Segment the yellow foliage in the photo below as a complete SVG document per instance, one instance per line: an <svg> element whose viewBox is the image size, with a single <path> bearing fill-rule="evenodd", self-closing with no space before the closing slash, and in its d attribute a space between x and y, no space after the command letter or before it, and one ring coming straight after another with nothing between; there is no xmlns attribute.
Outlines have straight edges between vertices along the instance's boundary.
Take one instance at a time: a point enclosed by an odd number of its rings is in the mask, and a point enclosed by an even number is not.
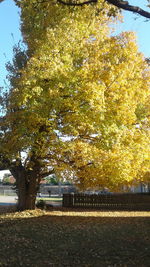
<svg viewBox="0 0 150 267"><path fill-rule="evenodd" d="M144 174L148 172L150 165L150 155L149 151L150 137L147 124L143 128L143 122L147 120L150 109L148 102L150 98L150 70L142 55L138 51L134 34L129 32L124 32L117 36L110 36L112 19L107 17L109 9L106 3L104 11L96 15L97 8L85 7L81 9L64 7L57 5L50 1L42 5L32 0L23 0L18 2L22 9L22 32L29 51L30 57L26 67L22 71L22 75L17 81L18 87L11 91L7 119L11 126L11 130L5 137L10 140L8 144L12 151L34 149L38 155L49 161L49 165L54 167L59 174L68 173L73 176L75 181L82 187L108 186L113 189L118 189L122 184L131 182L136 179L143 179ZM12 114L11 110L17 106L19 111ZM99 8L104 4L99 0ZM37 8L32 8L34 3Z"/></svg>

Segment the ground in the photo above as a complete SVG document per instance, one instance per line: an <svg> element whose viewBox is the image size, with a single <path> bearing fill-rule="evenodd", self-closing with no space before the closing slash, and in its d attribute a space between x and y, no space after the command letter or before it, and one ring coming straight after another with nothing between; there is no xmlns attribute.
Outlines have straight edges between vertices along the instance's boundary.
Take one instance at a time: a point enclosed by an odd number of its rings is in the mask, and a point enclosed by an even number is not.
<svg viewBox="0 0 150 267"><path fill-rule="evenodd" d="M52 266L57 267L68 266L72 267L76 266L80 267L119 266L150 266L149 258L150 252L150 212L105 212L73 210L50 208L53 210L45 211L38 210L34 211L27 211L19 213L8 213L7 207L1 207L0 224L0 238L1 242L0 251L0 266L30 266L39 267Z"/></svg>

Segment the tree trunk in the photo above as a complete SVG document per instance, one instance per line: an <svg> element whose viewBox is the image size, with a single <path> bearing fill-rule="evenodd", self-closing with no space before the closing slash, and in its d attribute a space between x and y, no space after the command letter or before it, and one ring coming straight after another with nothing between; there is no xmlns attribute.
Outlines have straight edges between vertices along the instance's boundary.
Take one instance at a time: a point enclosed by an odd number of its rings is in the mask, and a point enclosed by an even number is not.
<svg viewBox="0 0 150 267"><path fill-rule="evenodd" d="M18 194L18 210L34 210L36 206L35 204L36 202L36 197L38 189L37 183L36 180L36 176L32 176L27 182L28 177L21 177L21 179L18 184L17 188Z"/></svg>
<svg viewBox="0 0 150 267"><path fill-rule="evenodd" d="M32 176L34 177L31 177L29 183L28 182L28 187L26 191L26 196L25 209L29 209L31 210L35 209L36 206L35 205L37 192L38 190L36 179L36 176Z"/></svg>
<svg viewBox="0 0 150 267"><path fill-rule="evenodd" d="M36 196L37 194L39 182L37 182L37 177L36 172L34 175L34 172L29 175L29 174L22 166L18 166L10 170L12 174L16 180L16 189L18 197L18 201L17 208L19 211L36 209L35 208Z"/></svg>
<svg viewBox="0 0 150 267"><path fill-rule="evenodd" d="M26 182L25 175L21 175L21 173L18 173L19 178L19 180L17 176L16 183L16 189L18 197L17 209L20 211L25 209L26 203Z"/></svg>

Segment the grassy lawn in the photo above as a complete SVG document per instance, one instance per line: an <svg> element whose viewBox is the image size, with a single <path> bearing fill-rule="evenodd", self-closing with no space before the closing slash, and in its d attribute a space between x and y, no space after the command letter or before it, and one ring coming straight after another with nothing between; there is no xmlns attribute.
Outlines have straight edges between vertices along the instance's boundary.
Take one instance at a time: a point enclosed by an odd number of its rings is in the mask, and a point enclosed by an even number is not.
<svg viewBox="0 0 150 267"><path fill-rule="evenodd" d="M18 213L8 213L2 214L2 210L0 217L0 266L33 266L37 267L50 266L58 267L67 266L86 266L100 267L103 266L150 266L150 212L104 212L88 211L88 212L77 210L72 211L66 210L53 210L47 212L38 210L34 211L29 211Z"/></svg>

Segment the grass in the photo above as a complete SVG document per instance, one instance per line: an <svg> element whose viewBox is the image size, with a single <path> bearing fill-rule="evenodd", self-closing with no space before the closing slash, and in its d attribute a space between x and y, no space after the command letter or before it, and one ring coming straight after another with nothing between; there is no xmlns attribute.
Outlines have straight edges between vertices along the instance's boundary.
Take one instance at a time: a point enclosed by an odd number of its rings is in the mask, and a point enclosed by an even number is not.
<svg viewBox="0 0 150 267"><path fill-rule="evenodd" d="M0 217L0 238L1 242L0 249L0 266L33 266L37 267L48 266L60 267L64 266L77 267L83 266L87 267L91 266L95 267L108 266L149 266L150 244L150 212L105 212L72 210L64 209L60 210L40 211L42 210L27 211L19 213L8 213L8 210L2 209Z"/></svg>
<svg viewBox="0 0 150 267"><path fill-rule="evenodd" d="M55 197L37 197L36 199L38 200L36 201L41 200L54 202L62 202L62 198L57 197L59 198Z"/></svg>

